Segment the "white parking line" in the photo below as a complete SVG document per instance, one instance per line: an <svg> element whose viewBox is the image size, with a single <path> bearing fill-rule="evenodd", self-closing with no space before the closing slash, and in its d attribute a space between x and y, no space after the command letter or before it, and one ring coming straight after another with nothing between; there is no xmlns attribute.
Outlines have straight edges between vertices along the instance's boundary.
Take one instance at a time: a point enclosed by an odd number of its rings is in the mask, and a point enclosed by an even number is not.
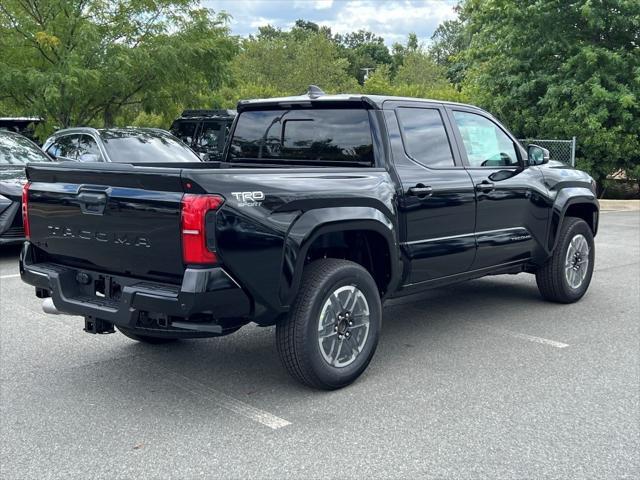
<svg viewBox="0 0 640 480"><path fill-rule="evenodd" d="M212 400L217 404L231 411L275 430L292 424L291 422L276 416L268 412L252 406L216 390L209 386L178 373L167 371L163 378L171 383L192 393Z"/></svg>
<svg viewBox="0 0 640 480"><path fill-rule="evenodd" d="M291 425L291 422L248 404L216 390L202 383L180 374L166 370L166 374L162 377L171 383L196 395L212 400L222 407L275 430ZM11 274L7 275L0 275L0 279L6 279L20 277L20 274ZM32 312L40 314L42 312Z"/></svg>
<svg viewBox="0 0 640 480"><path fill-rule="evenodd" d="M15 278L20 277L20 274L8 274L6 275L0 275L0 279L4 279Z"/></svg>
<svg viewBox="0 0 640 480"><path fill-rule="evenodd" d="M557 341L544 338L521 333L505 329L499 328L484 324L482 324L481 328L503 335L512 337L536 343L544 344L550 346L557 348L565 348L569 346L568 344Z"/></svg>

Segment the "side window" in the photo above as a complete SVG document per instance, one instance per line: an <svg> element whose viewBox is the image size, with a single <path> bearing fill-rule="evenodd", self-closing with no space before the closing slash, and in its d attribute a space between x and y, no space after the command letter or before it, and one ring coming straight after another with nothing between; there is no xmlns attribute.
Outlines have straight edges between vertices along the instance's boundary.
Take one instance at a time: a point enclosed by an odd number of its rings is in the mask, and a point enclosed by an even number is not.
<svg viewBox="0 0 640 480"><path fill-rule="evenodd" d="M406 152L410 157L428 167L441 168L454 166L454 160L450 144L440 112L436 109L403 107L396 110L403 136L403 140Z"/></svg>
<svg viewBox="0 0 640 480"><path fill-rule="evenodd" d="M57 138L51 146L46 150L53 158L58 159L60 158L70 160L77 160L77 142L80 135L65 135Z"/></svg>
<svg viewBox="0 0 640 480"><path fill-rule="evenodd" d="M518 158L514 143L495 123L480 115L462 111L454 111L453 115L463 141L470 167L487 167L518 166Z"/></svg>
<svg viewBox="0 0 640 480"><path fill-rule="evenodd" d="M191 146L193 144L196 132L197 123L193 122L183 122L181 121L174 123L171 128L171 133L172 133L188 145Z"/></svg>
<svg viewBox="0 0 640 480"><path fill-rule="evenodd" d="M198 144L205 150L221 150L224 146L224 136L221 130L222 124L218 123L204 123Z"/></svg>
<svg viewBox="0 0 640 480"><path fill-rule="evenodd" d="M77 160L84 162L98 162L103 161L99 148L95 140L91 136L87 135L80 135L77 141Z"/></svg>
<svg viewBox="0 0 640 480"><path fill-rule="evenodd" d="M55 142L50 145L46 151L46 152L49 156L55 160L59 155L60 157L60 149L58 143Z"/></svg>

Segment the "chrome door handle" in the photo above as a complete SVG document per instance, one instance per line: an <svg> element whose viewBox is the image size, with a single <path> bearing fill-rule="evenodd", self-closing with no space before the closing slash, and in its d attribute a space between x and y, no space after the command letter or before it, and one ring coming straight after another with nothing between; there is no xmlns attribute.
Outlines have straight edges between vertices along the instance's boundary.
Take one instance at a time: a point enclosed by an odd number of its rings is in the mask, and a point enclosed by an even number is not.
<svg viewBox="0 0 640 480"><path fill-rule="evenodd" d="M489 192L495 189L495 184L490 182L486 180L485 180L475 186L476 190L484 192Z"/></svg>
<svg viewBox="0 0 640 480"><path fill-rule="evenodd" d="M432 195L433 191L432 187L431 186L427 186L420 184L416 185L416 186L409 188L408 193L411 195L424 198Z"/></svg>

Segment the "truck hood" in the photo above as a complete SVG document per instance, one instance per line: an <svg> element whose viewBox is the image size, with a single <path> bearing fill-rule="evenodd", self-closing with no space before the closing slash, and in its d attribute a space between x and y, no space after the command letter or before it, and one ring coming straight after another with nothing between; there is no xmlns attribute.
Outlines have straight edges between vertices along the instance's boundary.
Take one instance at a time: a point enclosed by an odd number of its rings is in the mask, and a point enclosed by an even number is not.
<svg viewBox="0 0 640 480"><path fill-rule="evenodd" d="M580 184L586 188L593 189L594 183L593 178L585 172L558 161L551 160L547 164L540 166L548 188L553 189L559 187L559 184L563 184L570 183L576 185Z"/></svg>

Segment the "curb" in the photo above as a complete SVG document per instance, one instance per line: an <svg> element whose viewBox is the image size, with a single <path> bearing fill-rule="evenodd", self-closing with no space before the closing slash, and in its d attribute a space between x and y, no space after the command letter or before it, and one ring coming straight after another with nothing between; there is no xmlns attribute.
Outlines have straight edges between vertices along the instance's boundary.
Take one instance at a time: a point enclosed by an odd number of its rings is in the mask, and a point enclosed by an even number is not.
<svg viewBox="0 0 640 480"><path fill-rule="evenodd" d="M613 200L599 199L600 209L602 211L640 211L640 200Z"/></svg>

